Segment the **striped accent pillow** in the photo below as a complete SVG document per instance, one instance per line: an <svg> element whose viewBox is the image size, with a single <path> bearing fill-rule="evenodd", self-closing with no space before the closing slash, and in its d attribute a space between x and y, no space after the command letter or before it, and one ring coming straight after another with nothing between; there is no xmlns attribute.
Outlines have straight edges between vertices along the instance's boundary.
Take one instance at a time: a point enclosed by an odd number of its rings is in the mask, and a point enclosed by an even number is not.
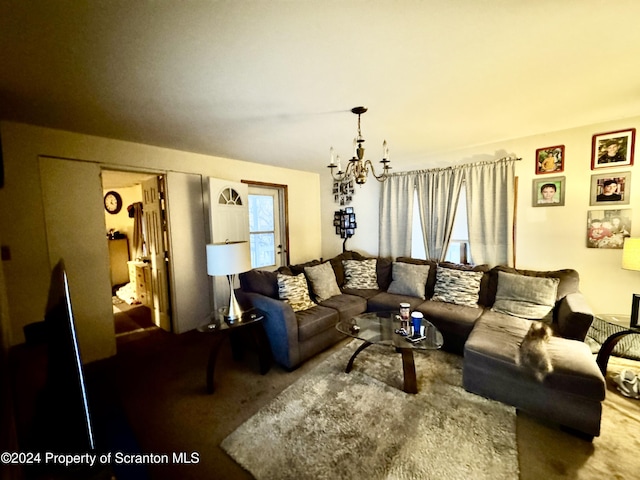
<svg viewBox="0 0 640 480"><path fill-rule="evenodd" d="M345 288L352 289L379 289L377 281L377 275L376 271L377 259L369 259L365 260L343 260L345 279Z"/></svg>
<svg viewBox="0 0 640 480"><path fill-rule="evenodd" d="M279 298L290 304L295 313L315 306L315 303L310 299L309 294L308 287L305 275L302 273L296 276L286 275L279 273L278 272L277 277Z"/></svg>
<svg viewBox="0 0 640 480"><path fill-rule="evenodd" d="M436 272L436 282L433 296L431 300L478 308L480 284L483 276L483 272L457 270L438 266Z"/></svg>

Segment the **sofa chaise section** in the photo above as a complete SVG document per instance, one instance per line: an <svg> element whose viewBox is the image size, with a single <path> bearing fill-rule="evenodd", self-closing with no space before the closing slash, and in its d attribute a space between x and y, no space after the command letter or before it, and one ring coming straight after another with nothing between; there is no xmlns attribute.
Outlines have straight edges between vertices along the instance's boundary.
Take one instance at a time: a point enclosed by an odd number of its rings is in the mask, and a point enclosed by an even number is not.
<svg viewBox="0 0 640 480"><path fill-rule="evenodd" d="M592 437L599 435L602 409L606 388L604 379L595 362L589 348L584 342L552 336L546 346L554 370L541 382L526 372L517 364L516 357L521 342L529 329L530 321L494 312L486 312L476 323L464 347L463 385L466 390L516 407L535 416L563 425Z"/></svg>

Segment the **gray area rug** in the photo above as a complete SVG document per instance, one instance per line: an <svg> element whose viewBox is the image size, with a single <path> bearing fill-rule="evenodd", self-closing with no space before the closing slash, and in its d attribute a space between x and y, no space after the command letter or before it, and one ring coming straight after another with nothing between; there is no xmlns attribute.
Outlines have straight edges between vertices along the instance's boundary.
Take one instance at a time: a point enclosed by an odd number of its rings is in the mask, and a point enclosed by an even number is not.
<svg viewBox="0 0 640 480"><path fill-rule="evenodd" d="M586 337L585 342L590 346L592 353L597 353L606 339L613 334L618 332L628 330L628 328L606 322L595 316ZM616 356L627 358L635 360L640 360L640 335L628 335L620 340L614 348L612 354Z"/></svg>
<svg viewBox="0 0 640 480"><path fill-rule="evenodd" d="M402 392L402 363L400 355L388 348L373 345L359 355L350 374L343 373L348 360L360 341L353 341L289 387L226 438L220 445L231 457L259 480L274 479L470 479L518 479L519 473L516 439L516 414L514 408L467 392L462 388L462 357L440 351L415 352L419 394L413 395Z"/></svg>

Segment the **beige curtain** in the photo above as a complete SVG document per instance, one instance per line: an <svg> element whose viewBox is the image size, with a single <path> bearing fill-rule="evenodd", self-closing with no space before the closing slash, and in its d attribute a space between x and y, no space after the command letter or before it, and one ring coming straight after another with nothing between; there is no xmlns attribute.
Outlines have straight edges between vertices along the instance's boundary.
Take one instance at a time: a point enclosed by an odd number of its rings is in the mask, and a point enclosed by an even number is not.
<svg viewBox="0 0 640 480"><path fill-rule="evenodd" d="M505 265L513 266L513 239L512 235L514 206L514 158L506 158L497 161L466 165L463 166L467 201L467 211L469 239L471 258L474 264Z"/></svg>
<svg viewBox="0 0 640 480"><path fill-rule="evenodd" d="M427 258L443 261L446 255L453 227L463 176L462 170L449 168L426 171L416 174L416 185L420 219Z"/></svg>
<svg viewBox="0 0 640 480"><path fill-rule="evenodd" d="M411 233L413 210L413 197L415 177L403 175L391 175L383 184L380 206L379 256L384 257L411 256Z"/></svg>

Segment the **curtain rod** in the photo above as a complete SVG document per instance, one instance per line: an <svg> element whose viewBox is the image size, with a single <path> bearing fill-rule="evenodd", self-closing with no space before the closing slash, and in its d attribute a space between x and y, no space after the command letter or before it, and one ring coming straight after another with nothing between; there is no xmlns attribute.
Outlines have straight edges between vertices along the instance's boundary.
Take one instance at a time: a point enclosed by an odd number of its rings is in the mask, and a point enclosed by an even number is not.
<svg viewBox="0 0 640 480"><path fill-rule="evenodd" d="M481 161L477 162L438 168L417 170L402 172L394 172L388 176L403 176L420 174L452 170L473 166L477 166L494 164L502 162L513 161L521 161L523 158L508 156L495 160Z"/></svg>

